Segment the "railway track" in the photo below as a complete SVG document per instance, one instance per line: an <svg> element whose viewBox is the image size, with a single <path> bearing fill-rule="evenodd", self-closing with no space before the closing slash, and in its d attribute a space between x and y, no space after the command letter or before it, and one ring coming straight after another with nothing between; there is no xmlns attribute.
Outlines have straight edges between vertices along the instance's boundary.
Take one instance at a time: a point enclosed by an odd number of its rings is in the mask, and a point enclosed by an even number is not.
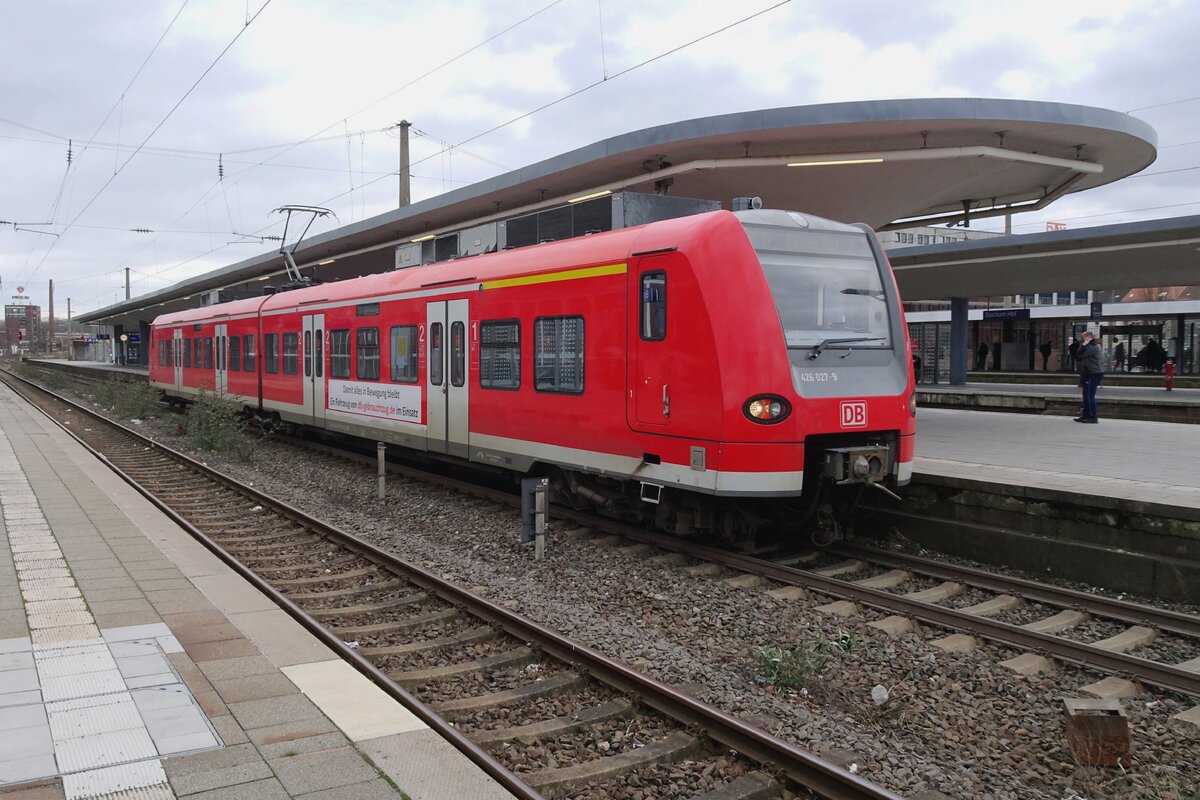
<svg viewBox="0 0 1200 800"><path fill-rule="evenodd" d="M687 559L719 565L727 570L818 593L856 606L832 609L842 613L856 613L858 605L889 613L902 630L905 620L922 622L1166 690L1200 698L1200 617L973 568L852 544L842 544L821 552L809 551L771 558L736 553L555 506L551 517L625 541L652 546L658 552L676 553ZM394 464L393 471L508 505L518 503L512 494ZM1124 651L1171 639L1195 655L1172 662L1145 658ZM307 441L304 447L372 468L373 459ZM1089 626L1107 628L1106 635L1089 639L1071 638L1072 633L1086 632ZM947 649L963 645L960 638L947 645Z"/></svg>
<svg viewBox="0 0 1200 800"><path fill-rule="evenodd" d="M858 776L447 581L47 391L5 375L3 380L44 410L146 496L343 657L456 746L518 798L561 797L627 785L645 787L652 798L657 780L695 796L731 800L805 791L835 800L897 800L899 796Z"/></svg>
<svg viewBox="0 0 1200 800"><path fill-rule="evenodd" d="M1153 686L1200 698L1200 658L1194 657L1171 663L1143 658L1124 651L1147 645L1166 634L1189 640L1181 644L1200 652L1200 618L979 570L860 547L842 546L831 551L847 557L826 566L816 566L827 558L814 551L771 560L727 551L633 528L600 522L593 524L611 534L783 584L818 592L848 605L828 608L833 613L856 615L858 605L894 614L881 629L905 630L905 621L918 621ZM1132 624L1095 641L1082 641L1065 635L1099 618ZM993 617L1031 609L1047 609L1043 615L1018 624ZM936 584L905 593L892 592L922 574L939 580ZM871 564L889 567L869 576Z"/></svg>
<svg viewBox="0 0 1200 800"><path fill-rule="evenodd" d="M551 514L556 520L697 561L716 564L730 571L812 591L850 604L832 610L853 615L859 605L896 615L890 620L903 630L903 620L922 622L1166 690L1200 698L1200 617L973 568L852 544L841 544L821 552L807 551L773 558L742 554L571 510L555 507ZM519 503L510 493L408 467L391 465L391 471L508 505ZM1174 662L1145 658L1125 651L1168 639L1197 654ZM303 447L372 469L374 459L306 441ZM1092 626L1106 628L1107 635L1087 639L1070 637ZM963 639L946 644L949 650L962 645ZM920 588L902 591L916 583Z"/></svg>

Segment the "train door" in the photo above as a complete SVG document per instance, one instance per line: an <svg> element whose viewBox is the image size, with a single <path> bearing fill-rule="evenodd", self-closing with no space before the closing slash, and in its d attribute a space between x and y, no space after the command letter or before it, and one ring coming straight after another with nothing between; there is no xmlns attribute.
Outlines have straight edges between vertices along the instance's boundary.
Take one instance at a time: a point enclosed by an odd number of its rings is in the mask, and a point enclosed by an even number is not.
<svg viewBox="0 0 1200 800"><path fill-rule="evenodd" d="M214 328L215 364L216 373L215 384L215 392L222 395L227 394L227 350L226 346L227 334L227 324L216 324Z"/></svg>
<svg viewBox="0 0 1200 800"><path fill-rule="evenodd" d="M468 443L469 420L468 413L469 388L467 351L468 299L428 302L426 332L427 362L426 394L427 446L431 452L440 452L465 457L469 456Z"/></svg>
<svg viewBox="0 0 1200 800"><path fill-rule="evenodd" d="M661 256L642 259L635 276L637 313L629 315L637 319L637 325L630 368L630 390L632 395L634 428L661 430L669 427L671 412L671 346L668 340L668 307L667 302L669 278L668 257Z"/></svg>
<svg viewBox="0 0 1200 800"><path fill-rule="evenodd" d="M326 417L326 386L324 374L325 347L324 338L324 314L311 314L303 317L304 401L305 406L312 418L313 425L324 428Z"/></svg>
<svg viewBox="0 0 1200 800"><path fill-rule="evenodd" d="M177 390L181 388L183 384L183 368L182 349L184 345L183 332L181 328L175 328L173 331L172 350L173 358L174 388Z"/></svg>

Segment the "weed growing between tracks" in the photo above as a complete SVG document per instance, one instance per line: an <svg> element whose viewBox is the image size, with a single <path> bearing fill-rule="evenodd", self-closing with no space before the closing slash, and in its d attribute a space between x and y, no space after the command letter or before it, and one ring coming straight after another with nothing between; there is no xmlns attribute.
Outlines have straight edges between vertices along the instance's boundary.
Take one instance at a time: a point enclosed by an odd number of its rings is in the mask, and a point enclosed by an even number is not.
<svg viewBox="0 0 1200 800"><path fill-rule="evenodd" d="M1135 755L1132 765L1114 768L1082 767L1066 782L1064 789L1064 800L1125 800L1129 798L1140 800L1188 800L1196 797L1186 788L1186 780L1177 768L1159 765L1139 764Z"/></svg>
<svg viewBox="0 0 1200 800"><path fill-rule="evenodd" d="M839 630L831 637L819 633L809 637L794 647L786 648L776 645L769 645L758 648L755 654L756 663L760 673L759 680L784 689L807 688L810 683L820 680L820 676L830 659L836 655L847 653L867 645L867 641L847 631Z"/></svg>
<svg viewBox="0 0 1200 800"><path fill-rule="evenodd" d="M127 383L105 382L97 387L93 396L102 407L121 417L129 419L142 419L152 415L161 408L159 397L161 393L147 383Z"/></svg>
<svg viewBox="0 0 1200 800"><path fill-rule="evenodd" d="M189 406L184 429L190 446L203 451L224 451L242 462L250 462L261 437L246 421L239 406L222 395L210 393L201 389L197 399Z"/></svg>

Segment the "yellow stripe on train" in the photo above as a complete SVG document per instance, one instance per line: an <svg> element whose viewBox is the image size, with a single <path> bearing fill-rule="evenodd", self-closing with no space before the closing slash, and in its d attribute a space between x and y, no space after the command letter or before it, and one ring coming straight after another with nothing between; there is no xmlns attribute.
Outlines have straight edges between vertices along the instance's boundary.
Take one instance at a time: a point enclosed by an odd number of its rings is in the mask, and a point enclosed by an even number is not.
<svg viewBox="0 0 1200 800"><path fill-rule="evenodd" d="M580 279L627 273L627 263L609 265L577 269L489 281L483 281L483 289L494 289Z"/></svg>

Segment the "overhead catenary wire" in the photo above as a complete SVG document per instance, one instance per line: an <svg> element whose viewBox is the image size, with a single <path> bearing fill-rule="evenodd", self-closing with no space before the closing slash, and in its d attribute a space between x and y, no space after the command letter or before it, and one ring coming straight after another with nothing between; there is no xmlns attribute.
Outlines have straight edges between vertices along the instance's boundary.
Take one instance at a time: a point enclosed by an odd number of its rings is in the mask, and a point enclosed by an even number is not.
<svg viewBox="0 0 1200 800"><path fill-rule="evenodd" d="M611 80L631 73L641 68L752 20L790 3L790 0L781 1L699 36L628 67L612 75ZM509 120L489 128L431 155L413 162L413 166L439 157L463 144L471 142L516 123L533 115L586 92L604 83L603 79L581 87ZM356 189L349 189L338 193L319 202L323 206L348 195ZM390 172L355 188L359 190L392 176ZM164 271L176 268L223 248L216 248L209 252L167 268ZM273 225L267 225L253 232L257 234L269 229Z"/></svg>
<svg viewBox="0 0 1200 800"><path fill-rule="evenodd" d="M61 235L65 235L105 191L130 162L137 156L141 149L158 131L195 90L204 79L236 43L250 26L270 4L273 0L266 0L263 4L222 50L151 131L129 157L100 188L64 228ZM26 281L31 280L54 249L53 244L42 257L38 264L29 275L25 277ZM61 238L54 241L60 242Z"/></svg>
<svg viewBox="0 0 1200 800"><path fill-rule="evenodd" d="M124 88L117 99L94 130L91 136L84 140L82 148L77 156L69 160L68 169L64 174L57 193L51 205L50 219L56 219L60 201L72 168L78 170L78 162L88 150L92 142L102 129L117 108L121 106L123 114L123 105L125 98L188 4L189 0L184 0L179 8Z"/></svg>
<svg viewBox="0 0 1200 800"><path fill-rule="evenodd" d="M1200 96L1197 96L1161 103L1145 106L1128 110L1124 113L1130 114L1141 111L1161 108L1200 100Z"/></svg>
<svg viewBox="0 0 1200 800"><path fill-rule="evenodd" d="M353 113L358 114L378 104L420 81L428 77L472 52L482 47L559 4L563 0L554 1L501 30L404 84L398 88ZM240 180L259 167L269 165L269 162L291 150L295 147L313 140L338 123L335 122L303 140L297 141L286 147L284 151L262 161L252 164L230 177L235 187ZM200 195L195 203L174 222L168 226L168 230L184 218L191 214L199 205L205 202L209 194L216 188L215 184ZM365 183L361 189L395 173L382 173L378 178ZM161 271L166 271L177 268L191 262L194 258L168 267ZM144 250L147 244L125 259L124 264ZM225 151L225 154L251 152L258 149L254 148L249 150L237 151ZM223 248L219 247L195 257L201 258ZM260 231L269 229L279 223L274 223L258 230ZM389 130L395 126L388 126L378 131ZM328 139L340 138L340 136L332 136ZM210 158L217 153L209 153ZM248 17L247 24L252 21ZM43 131L35 131L41 133L47 133ZM337 196L342 197L345 192Z"/></svg>
<svg viewBox="0 0 1200 800"><path fill-rule="evenodd" d="M413 166L441 157L446 152L460 148L464 144L474 141L521 121L540 112L580 95L605 83L605 80L599 80L569 92L535 108L448 146L441 151L414 161ZM619 78L689 47L738 26L790 3L790 0L781 1L649 58L613 74L610 79ZM344 196L344 192L321 201L321 205L327 204ZM370 185L391 176L389 173L365 184Z"/></svg>

